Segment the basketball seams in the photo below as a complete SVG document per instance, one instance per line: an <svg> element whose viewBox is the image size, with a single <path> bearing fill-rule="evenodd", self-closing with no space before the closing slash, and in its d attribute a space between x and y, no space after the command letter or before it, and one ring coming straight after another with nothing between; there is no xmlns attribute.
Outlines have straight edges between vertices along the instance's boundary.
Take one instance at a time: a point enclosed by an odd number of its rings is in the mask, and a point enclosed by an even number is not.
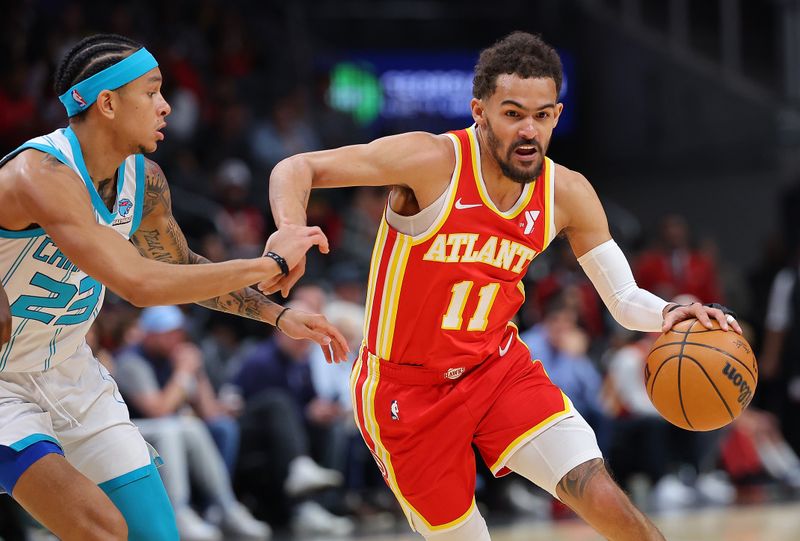
<svg viewBox="0 0 800 541"><path fill-rule="evenodd" d="M702 371L706 378L713 388L722 402L732 421L737 417L734 415L725 398L719 389L714 381L699 361L693 357L689 355L685 355L686 359L690 360Z"/></svg>
<svg viewBox="0 0 800 541"><path fill-rule="evenodd" d="M682 360L688 336L691 332L691 330L698 321L697 320L690 325L688 329L684 332L683 341L682 339L679 353L677 354L678 358L677 376L678 396L683 416L690 428L694 428L686 413L681 384Z"/></svg>
<svg viewBox="0 0 800 541"><path fill-rule="evenodd" d="M680 356L676 354L662 360L662 361L656 370L653 374L651 381L650 392L651 396L654 392L654 385L657 377L661 370L667 362Z"/></svg>
<svg viewBox="0 0 800 541"><path fill-rule="evenodd" d="M681 352L678 356L677 380L678 394L679 402L681 407L681 411L686 422L690 428L695 429L688 417L683 399L682 386L681 381L681 377L683 354L682 355L683 345Z"/></svg>
<svg viewBox="0 0 800 541"><path fill-rule="evenodd" d="M700 321L694 319L681 322L658 338L646 357L645 368L645 383L649 397L663 417L675 425L688 430L703 431L726 425L735 420L745 407L740 407L747 392L752 397L758 377L758 367L746 341L735 334L727 335L691 336L723 330L718 328L706 329ZM739 399L731 394L725 376L738 387ZM711 388L724 408L712 397ZM677 358L677 364L669 364ZM663 379L660 373L665 370ZM662 382L656 387L657 380ZM695 422L689 418L690 413Z"/></svg>
<svg viewBox="0 0 800 541"><path fill-rule="evenodd" d="M742 366L754 380L757 379L753 372L746 363L725 350L708 344L696 342L685 342L680 342L682 345L681 353L683 350L683 345L687 345L708 348L720 353L742 365ZM653 348L651 351L655 351L662 348L680 343L678 342L668 342Z"/></svg>

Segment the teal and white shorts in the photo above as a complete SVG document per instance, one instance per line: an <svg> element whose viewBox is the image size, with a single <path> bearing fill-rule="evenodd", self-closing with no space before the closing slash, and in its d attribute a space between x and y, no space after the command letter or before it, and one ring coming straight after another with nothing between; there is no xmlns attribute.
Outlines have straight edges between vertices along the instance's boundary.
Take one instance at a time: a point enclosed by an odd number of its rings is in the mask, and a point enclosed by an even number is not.
<svg viewBox="0 0 800 541"><path fill-rule="evenodd" d="M61 447L67 460L81 473L98 485L148 465L157 458L136 427L130 420L129 413L116 384L106 368L94 357L89 347L84 343L73 356L44 372L0 372L0 445L20 451L39 441L52 441Z"/></svg>

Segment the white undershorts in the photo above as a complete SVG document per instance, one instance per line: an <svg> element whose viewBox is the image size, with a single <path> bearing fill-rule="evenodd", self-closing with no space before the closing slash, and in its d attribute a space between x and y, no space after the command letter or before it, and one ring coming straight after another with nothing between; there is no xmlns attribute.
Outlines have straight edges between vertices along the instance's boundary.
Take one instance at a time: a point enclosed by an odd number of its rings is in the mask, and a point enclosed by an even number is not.
<svg viewBox="0 0 800 541"><path fill-rule="evenodd" d="M97 484L110 480L151 463L151 452L135 425L130 421L129 413L116 384L105 367L96 360L85 342L72 357L44 372L0 373L0 444L19 451L38 441L48 440L57 443L63 449L66 459L84 475Z"/></svg>
<svg viewBox="0 0 800 541"><path fill-rule="evenodd" d="M602 457L594 432L582 416L574 409L575 415L562 420L545 430L520 448L507 460L506 467L528 479L557 498L556 487L563 477L576 466L593 459Z"/></svg>

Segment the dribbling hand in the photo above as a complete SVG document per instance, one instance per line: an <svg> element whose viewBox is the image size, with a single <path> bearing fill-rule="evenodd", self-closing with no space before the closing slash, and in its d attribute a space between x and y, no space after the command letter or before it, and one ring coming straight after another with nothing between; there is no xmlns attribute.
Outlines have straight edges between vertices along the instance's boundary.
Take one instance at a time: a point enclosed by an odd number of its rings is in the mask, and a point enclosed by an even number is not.
<svg viewBox="0 0 800 541"><path fill-rule="evenodd" d="M717 303L705 304L695 302L688 305L680 305L672 303L666 306L664 312L664 320L662 326L662 332L666 332L679 322L685 320L695 318L708 329L712 329L711 317L716 319L719 323L721 329L727 331L730 327L739 334L742 334L742 330L739 324L736 320L734 312L727 308Z"/></svg>
<svg viewBox="0 0 800 541"><path fill-rule="evenodd" d="M8 298L4 290L0 285L0 346L9 341L11 335L12 319Z"/></svg>

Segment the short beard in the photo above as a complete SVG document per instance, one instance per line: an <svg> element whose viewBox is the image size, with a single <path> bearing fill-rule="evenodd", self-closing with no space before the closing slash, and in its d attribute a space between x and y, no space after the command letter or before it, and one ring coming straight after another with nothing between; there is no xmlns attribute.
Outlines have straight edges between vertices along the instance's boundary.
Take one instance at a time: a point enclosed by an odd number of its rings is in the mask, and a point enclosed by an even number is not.
<svg viewBox="0 0 800 541"><path fill-rule="evenodd" d="M500 143L487 118L486 123L486 134L489 150L492 156L498 164L504 176L517 183L522 184L528 184L534 181L540 176L544 161L544 152L537 140L529 140L518 141L511 145L504 161L499 154ZM536 147L541 160L537 167L532 171L523 170L515 167L511 164L511 156L515 149L523 145L532 145Z"/></svg>

